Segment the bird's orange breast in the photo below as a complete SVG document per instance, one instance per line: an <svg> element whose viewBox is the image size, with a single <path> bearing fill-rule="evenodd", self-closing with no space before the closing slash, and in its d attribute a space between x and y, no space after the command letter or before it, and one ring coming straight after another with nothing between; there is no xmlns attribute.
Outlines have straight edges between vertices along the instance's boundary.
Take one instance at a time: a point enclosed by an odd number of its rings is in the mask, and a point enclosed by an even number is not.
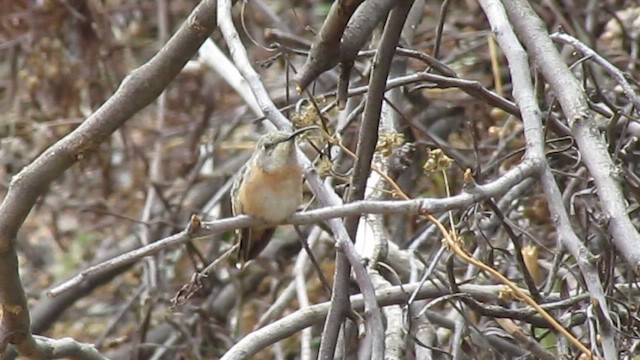
<svg viewBox="0 0 640 360"><path fill-rule="evenodd" d="M255 167L248 171L238 194L242 209L242 213L263 219L268 222L277 223L284 220L296 211L297 207L302 203L302 170L297 165L283 167L277 171L268 173L262 171L259 167Z"/></svg>

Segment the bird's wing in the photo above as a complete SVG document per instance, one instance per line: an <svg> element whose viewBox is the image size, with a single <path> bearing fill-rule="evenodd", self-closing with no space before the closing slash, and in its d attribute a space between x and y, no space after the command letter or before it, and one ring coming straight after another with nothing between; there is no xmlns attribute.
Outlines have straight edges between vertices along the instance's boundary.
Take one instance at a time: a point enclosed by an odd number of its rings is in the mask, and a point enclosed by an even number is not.
<svg viewBox="0 0 640 360"><path fill-rule="evenodd" d="M238 260L240 263L240 267L243 268L245 263L255 258L259 255L269 242L275 231L276 227L256 227L252 228L244 228L239 231L239 239Z"/></svg>

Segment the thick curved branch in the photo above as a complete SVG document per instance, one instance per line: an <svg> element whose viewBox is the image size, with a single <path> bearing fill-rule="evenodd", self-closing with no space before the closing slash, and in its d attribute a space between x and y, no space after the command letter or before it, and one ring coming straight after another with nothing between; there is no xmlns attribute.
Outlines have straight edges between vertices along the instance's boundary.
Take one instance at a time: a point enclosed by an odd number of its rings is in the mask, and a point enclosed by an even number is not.
<svg viewBox="0 0 640 360"><path fill-rule="evenodd" d="M0 207L0 279L0 304L3 314L0 326L0 354L8 344L14 344L19 353L34 356L38 350L29 328L30 322L25 295L19 276L18 263L15 249L16 235L37 199L47 190L51 182L76 162L90 155L105 140L130 117L153 101L179 72L186 63L190 59L214 28L215 1L210 0L201 2L183 25L155 57L126 77L114 95L75 130L53 145L15 176Z"/></svg>
<svg viewBox="0 0 640 360"><path fill-rule="evenodd" d="M329 301L299 310L285 317L247 335L237 343L223 356L220 360L233 360L248 359L262 349L276 342L284 339L300 331L305 328L323 322L331 306ZM417 292L417 299L435 298L448 293L447 286L437 281L422 286L418 283L408 284L386 288L376 292L376 297L380 306L385 306L405 304L412 292ZM478 285L466 284L460 286L460 291L478 300L486 302L493 302L497 301L501 293L507 287L500 285L488 285L484 286ZM362 295L354 295L349 298L354 310L361 311L364 306Z"/></svg>

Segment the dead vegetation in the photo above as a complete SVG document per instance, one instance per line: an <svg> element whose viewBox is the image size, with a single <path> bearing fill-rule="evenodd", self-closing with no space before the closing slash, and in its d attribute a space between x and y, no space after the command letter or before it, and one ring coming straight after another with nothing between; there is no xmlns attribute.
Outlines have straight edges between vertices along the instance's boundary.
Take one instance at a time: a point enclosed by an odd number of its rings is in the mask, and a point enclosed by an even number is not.
<svg viewBox="0 0 640 360"><path fill-rule="evenodd" d="M259 359L362 358L432 359L573 358L632 359L638 352L638 300L640 165L638 106L640 10L633 1L565 1L531 2L533 12L525 12L527 1L334 1L254 1L234 3L232 16L239 39L215 24L216 15L231 18L215 1L203 1L195 11L187 1L154 1L16 1L0 4L0 182L4 199L0 211L0 354L28 356L94 358L253 358ZM233 231L258 220L231 217L228 193L232 178L248 157L258 135L290 123L297 128L318 124L324 131L307 135L298 143L317 171L307 173L306 208L279 229L268 248L242 272L221 255L234 244ZM298 239L306 239L337 297L328 295ZM51 340L72 337L72 343Z"/></svg>

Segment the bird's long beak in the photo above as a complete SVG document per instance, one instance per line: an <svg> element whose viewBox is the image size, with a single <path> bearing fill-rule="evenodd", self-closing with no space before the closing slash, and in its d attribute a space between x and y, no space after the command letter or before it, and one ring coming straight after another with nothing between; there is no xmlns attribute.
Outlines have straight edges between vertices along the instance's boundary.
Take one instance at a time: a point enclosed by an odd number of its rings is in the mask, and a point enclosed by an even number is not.
<svg viewBox="0 0 640 360"><path fill-rule="evenodd" d="M314 125L306 127L297 130L292 133L288 137L283 140L285 141L289 141L293 139L297 136L308 131L313 130L318 130L319 128L318 126Z"/></svg>

